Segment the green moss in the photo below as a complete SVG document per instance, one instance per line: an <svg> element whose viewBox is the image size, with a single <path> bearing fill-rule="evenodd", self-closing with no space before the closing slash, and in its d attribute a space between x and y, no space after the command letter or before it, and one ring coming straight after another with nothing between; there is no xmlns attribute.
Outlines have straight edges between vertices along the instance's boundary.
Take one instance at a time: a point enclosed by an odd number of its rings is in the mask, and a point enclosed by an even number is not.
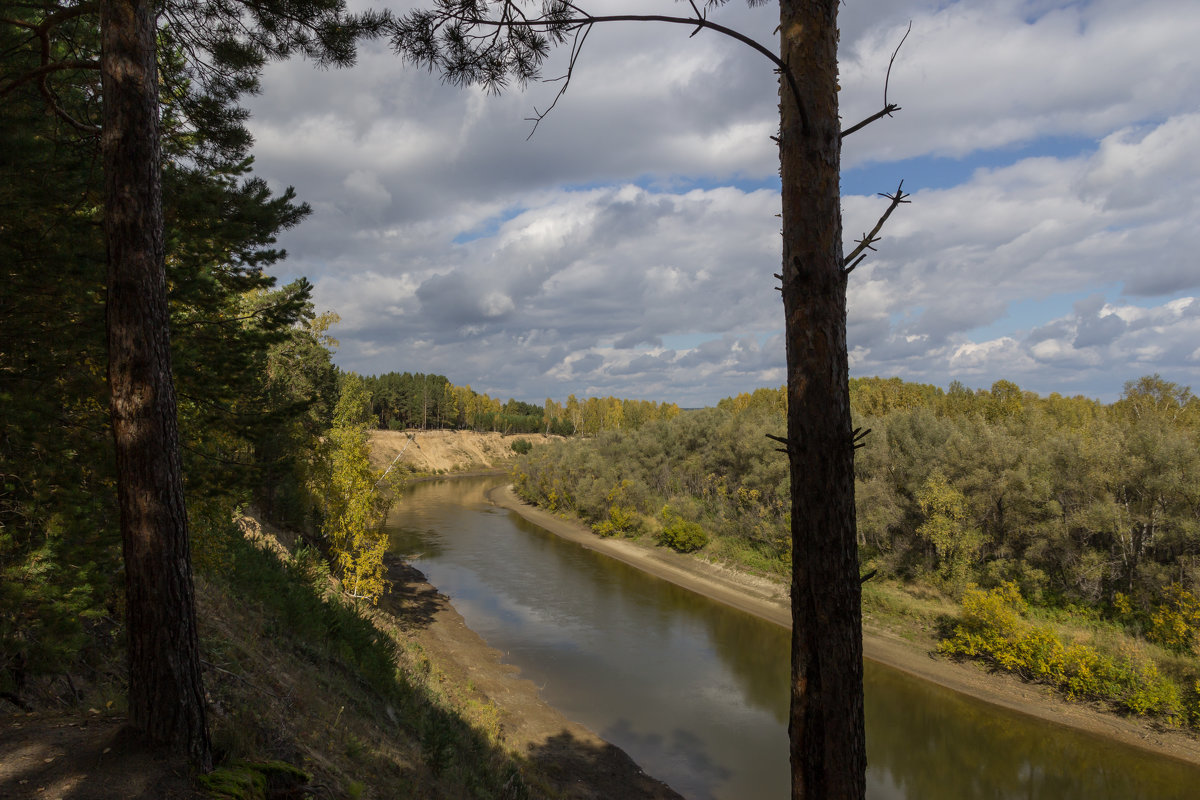
<svg viewBox="0 0 1200 800"><path fill-rule="evenodd" d="M197 784L212 797L222 800L262 800L293 793L295 789L308 783L310 776L298 768L285 762L275 761L255 762L237 761L198 778Z"/></svg>

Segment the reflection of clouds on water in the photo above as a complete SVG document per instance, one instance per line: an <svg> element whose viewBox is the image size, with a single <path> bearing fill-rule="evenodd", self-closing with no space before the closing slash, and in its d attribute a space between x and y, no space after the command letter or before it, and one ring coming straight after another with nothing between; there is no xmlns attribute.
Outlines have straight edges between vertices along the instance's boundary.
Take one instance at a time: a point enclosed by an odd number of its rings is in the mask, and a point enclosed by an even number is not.
<svg viewBox="0 0 1200 800"><path fill-rule="evenodd" d="M914 800L918 798L967 798L974 800L1194 800L1197 772L1194 766L1137 751L1103 739L1051 725L966 698L951 691L867 661L865 669L869 798L873 800Z"/></svg>
<svg viewBox="0 0 1200 800"><path fill-rule="evenodd" d="M394 544L403 530L421 535L408 540L409 553L425 552L419 566L476 631L539 688L544 700L596 731L608 729L606 738L629 753L649 774L666 781L690 799L717 800L783 796L787 786L786 726L776 716L786 712L787 632L729 609L533 526L516 514L463 508L451 490L468 484L494 482L495 477L443 484L422 484L406 494L393 514ZM746 681L765 680L770 688L759 691L741 686ZM436 538L439 547L422 549Z"/></svg>
<svg viewBox="0 0 1200 800"><path fill-rule="evenodd" d="M707 754L704 742L694 734L680 729L671 730L669 738L654 732L640 734L634 731L630 722L622 718L602 732L602 737L629 752L637 752L639 765L677 791L693 800L714 800L716 787L730 778L730 771L716 762Z"/></svg>

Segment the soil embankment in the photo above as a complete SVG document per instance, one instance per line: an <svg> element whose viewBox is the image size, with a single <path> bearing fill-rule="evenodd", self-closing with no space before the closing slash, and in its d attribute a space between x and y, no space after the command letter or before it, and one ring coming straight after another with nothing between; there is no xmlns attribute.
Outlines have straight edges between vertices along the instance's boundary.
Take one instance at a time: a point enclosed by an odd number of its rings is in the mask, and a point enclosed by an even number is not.
<svg viewBox="0 0 1200 800"><path fill-rule="evenodd" d="M864 657L969 696L1055 724L1061 725L1200 765L1200 740L1184 731L1153 726L1144 721L1116 716L1094 705L1067 702L1054 695L1047 687L1026 683L1006 673L989 673L976 664L952 662L932 653L938 641L929 633L908 638L864 622ZM488 496L494 504L513 510L530 521L562 537L698 593L788 628L792 622L787 585L752 576L671 551L627 540L601 538L580 522L563 518L519 500L510 486L496 487Z"/></svg>
<svg viewBox="0 0 1200 800"><path fill-rule="evenodd" d="M376 430L370 432L371 464L376 469L401 469L420 475L460 474L490 470L500 467L516 455L511 446L516 440L524 438L534 444L561 438L534 434L506 435L494 432L435 430L410 430L404 431Z"/></svg>

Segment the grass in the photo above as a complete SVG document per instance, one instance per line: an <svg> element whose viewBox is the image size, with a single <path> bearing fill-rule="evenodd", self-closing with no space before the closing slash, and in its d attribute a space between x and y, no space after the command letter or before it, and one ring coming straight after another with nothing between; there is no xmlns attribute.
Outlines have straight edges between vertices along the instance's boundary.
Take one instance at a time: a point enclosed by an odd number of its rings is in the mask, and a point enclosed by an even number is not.
<svg viewBox="0 0 1200 800"><path fill-rule="evenodd" d="M224 781L246 786L252 797L256 780L243 765L285 761L313 775L313 782L338 797L436 797L520 798L532 795L524 777L530 766L500 744L499 710L464 687L454 686L396 620L370 607L352 605L330 589L327 573L314 566L311 557L282 558L249 542L230 525L218 571L204 570L197 575L206 687L212 697L210 725Z"/></svg>

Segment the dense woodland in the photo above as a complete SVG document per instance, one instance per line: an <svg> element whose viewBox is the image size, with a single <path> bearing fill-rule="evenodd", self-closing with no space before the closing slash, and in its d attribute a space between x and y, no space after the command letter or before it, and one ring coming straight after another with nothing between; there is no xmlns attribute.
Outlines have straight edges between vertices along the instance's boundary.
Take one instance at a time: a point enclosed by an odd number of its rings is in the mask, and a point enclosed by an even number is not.
<svg viewBox="0 0 1200 800"><path fill-rule="evenodd" d="M865 568L890 577L927 580L959 593L970 582L991 586L1010 579L1034 602L1111 607L1118 594L1147 611L1172 583L1200 589L1200 401L1190 391L1154 376L1127 385L1120 401L1107 405L1082 397L1039 397L1004 380L977 392L954 383L949 389L875 378L851 380L852 406L862 437L856 460L858 536ZM782 390L762 389L632 431L612 431L531 452L517 467L518 484L525 495L548 507L572 511L597 524L620 517L629 531L658 531L666 514L699 524L718 541L718 551L739 552L765 569L787 571L787 462L770 436L778 434L785 402Z"/></svg>
<svg viewBox="0 0 1200 800"><path fill-rule="evenodd" d="M1170 652L1200 655L1200 401L1189 390L1153 375L1127 384L1119 401L1108 405L1082 397L1038 396L1004 380L977 392L955 383L949 389L875 378L850 380L852 405L860 440L856 460L856 496L859 548L864 573L980 601L968 588L999 592L985 601L1011 609L1026 606L1102 620ZM579 514L601 535L650 536L681 551L698 551L766 572L787 574L790 559L787 462L775 439L784 424L784 390L762 389L632 431L614 431L532 450L515 468L516 485L524 498L551 509Z"/></svg>
<svg viewBox="0 0 1200 800"><path fill-rule="evenodd" d="M0 692L21 704L26 682L44 674L78 673L122 638L123 583L105 341L106 256L103 229L103 184L99 161L100 75L93 60L99 37L95 6L83 5L57 13L33 3L14 6L0 29L0 284L0 557ZM328 328L337 317L315 312L305 279L280 287L265 271L286 255L274 246L276 234L299 223L310 211L290 190L275 195L254 174L238 94L253 89L265 54L249 51L208 53L207 77L185 58L185 49L220 44L216 29L203 41L180 41L181 27L162 30L163 208L172 357L190 527L201 569L209 537L228 528L234 508L255 501L271 519L314 532L332 523L338 449L334 411L346 382L332 362ZM38 73L43 63L70 65ZM325 12L314 6L310 21Z"/></svg>
<svg viewBox="0 0 1200 800"><path fill-rule="evenodd" d="M372 400L372 411L381 429L441 428L512 433L541 433L565 436L597 433L602 430L635 429L652 420L669 419L680 412L676 404L608 397L590 397L580 401L572 393L563 404L548 398L542 406L509 398L506 402L473 390L470 385L455 386L444 375L391 372L365 378Z"/></svg>

